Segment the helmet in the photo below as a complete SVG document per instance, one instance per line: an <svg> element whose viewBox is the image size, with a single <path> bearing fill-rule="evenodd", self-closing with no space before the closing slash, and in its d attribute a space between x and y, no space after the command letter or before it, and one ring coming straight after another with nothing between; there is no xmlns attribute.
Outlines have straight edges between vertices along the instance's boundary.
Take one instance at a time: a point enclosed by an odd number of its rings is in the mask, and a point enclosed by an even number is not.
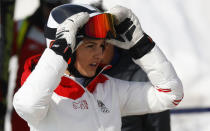
<svg viewBox="0 0 210 131"><path fill-rule="evenodd" d="M47 47L49 47L51 41L54 40L55 40L56 32L58 25L65 21L65 19L66 19L71 16L78 13L83 12L88 12L90 16L91 17L104 12L100 12L98 9L88 5L84 5L70 4L65 4L60 6L59 6L53 9L50 14L48 20L47 25L45 27L44 34L46 38L47 42ZM78 42L82 40L81 39L76 37L76 43L80 43ZM79 31L78 34L76 35L79 35Z"/></svg>

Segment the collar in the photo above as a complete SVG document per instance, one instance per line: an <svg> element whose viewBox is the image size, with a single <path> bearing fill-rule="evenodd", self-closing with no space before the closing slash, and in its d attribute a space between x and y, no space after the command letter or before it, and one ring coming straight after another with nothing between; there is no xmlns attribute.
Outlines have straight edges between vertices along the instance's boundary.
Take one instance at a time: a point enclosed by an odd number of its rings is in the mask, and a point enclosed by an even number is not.
<svg viewBox="0 0 210 131"><path fill-rule="evenodd" d="M80 84L66 75L66 76L64 75L61 79L61 81L58 86L54 91L57 94L61 96L76 100L77 99L81 97L85 91L84 88L86 87L88 91L92 93L94 92L96 88L98 83L105 83L108 79L105 75L101 74L103 71L111 68L111 65L100 65L101 70L100 70L94 78L89 81L89 83L85 87ZM38 61L41 56L41 54L40 54L33 56L27 59L25 64L24 67L24 71L21 78L21 85L23 84L32 71L36 65Z"/></svg>
<svg viewBox="0 0 210 131"><path fill-rule="evenodd" d="M73 76L69 77L71 76L64 75L61 79L61 81L57 88L54 91L56 94L61 96L75 100L79 98L84 94L85 90L84 88L88 88L86 89L91 93L93 93L97 87L97 84L100 83L105 83L108 78L104 75L100 72L102 72L107 69L111 67L109 65L104 67L103 68L90 82L89 82L87 86L83 87L80 83L76 82Z"/></svg>

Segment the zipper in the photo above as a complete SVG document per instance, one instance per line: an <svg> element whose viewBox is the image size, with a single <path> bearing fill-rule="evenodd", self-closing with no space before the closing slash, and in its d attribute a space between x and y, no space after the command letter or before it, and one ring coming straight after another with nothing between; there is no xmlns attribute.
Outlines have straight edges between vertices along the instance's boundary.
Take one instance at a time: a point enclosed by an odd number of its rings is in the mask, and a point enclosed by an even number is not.
<svg viewBox="0 0 210 131"><path fill-rule="evenodd" d="M111 67L111 65L107 65L103 67L97 74L91 81L89 81L87 85L85 84L87 88L89 84L100 74L106 69L109 67Z"/></svg>
<svg viewBox="0 0 210 131"><path fill-rule="evenodd" d="M99 115L100 113L99 114L99 109L97 101L91 92L88 91L87 88L86 88L78 82L69 76L70 75L64 74L64 76L69 78L71 79L79 85L81 86L88 96L90 100L90 103L93 109L93 114L95 115L96 121L100 130L101 131L105 131L105 130L102 123L101 123ZM88 84L86 87L100 74L107 68L112 66L111 65L107 65L103 67L97 74Z"/></svg>

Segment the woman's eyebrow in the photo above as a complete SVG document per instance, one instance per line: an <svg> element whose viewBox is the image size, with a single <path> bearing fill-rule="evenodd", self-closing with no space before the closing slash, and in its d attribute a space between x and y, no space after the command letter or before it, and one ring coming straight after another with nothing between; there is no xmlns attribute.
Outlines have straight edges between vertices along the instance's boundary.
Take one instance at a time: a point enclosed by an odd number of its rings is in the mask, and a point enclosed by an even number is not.
<svg viewBox="0 0 210 131"><path fill-rule="evenodd" d="M87 41L87 42L84 43L86 44L96 44L96 43L91 41Z"/></svg>

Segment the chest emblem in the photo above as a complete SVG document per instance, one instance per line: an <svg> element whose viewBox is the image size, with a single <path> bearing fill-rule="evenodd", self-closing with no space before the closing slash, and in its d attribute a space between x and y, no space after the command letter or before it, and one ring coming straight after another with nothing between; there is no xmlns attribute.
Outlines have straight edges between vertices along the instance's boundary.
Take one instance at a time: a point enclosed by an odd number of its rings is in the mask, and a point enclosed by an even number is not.
<svg viewBox="0 0 210 131"><path fill-rule="evenodd" d="M97 100L98 106L101 110L101 112L105 113L109 113L110 111L101 100Z"/></svg>
<svg viewBox="0 0 210 131"><path fill-rule="evenodd" d="M88 109L88 104L86 100L81 100L77 102L73 102L73 108L76 109L82 109L83 110Z"/></svg>

